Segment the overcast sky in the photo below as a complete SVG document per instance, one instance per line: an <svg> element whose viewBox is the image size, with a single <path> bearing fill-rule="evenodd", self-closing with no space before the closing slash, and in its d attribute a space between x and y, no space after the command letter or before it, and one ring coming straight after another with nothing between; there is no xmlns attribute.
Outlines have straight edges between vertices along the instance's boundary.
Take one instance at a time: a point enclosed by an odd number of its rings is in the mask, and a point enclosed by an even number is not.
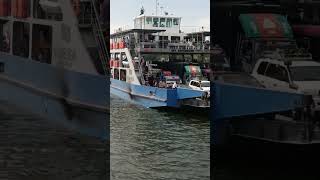
<svg viewBox="0 0 320 180"><path fill-rule="evenodd" d="M171 15L182 17L181 27L183 31L200 31L201 26L205 26L205 30L210 30L210 0L158 0L159 5L158 12L158 16L161 11L161 7L163 7L163 12L167 12ZM110 9L111 7L110 16L110 30L112 34L115 29L122 27L128 29L133 27L133 21L134 17L138 16L140 12L141 7L143 6L145 10L145 15L150 15L155 14L156 10L156 0L110 0Z"/></svg>

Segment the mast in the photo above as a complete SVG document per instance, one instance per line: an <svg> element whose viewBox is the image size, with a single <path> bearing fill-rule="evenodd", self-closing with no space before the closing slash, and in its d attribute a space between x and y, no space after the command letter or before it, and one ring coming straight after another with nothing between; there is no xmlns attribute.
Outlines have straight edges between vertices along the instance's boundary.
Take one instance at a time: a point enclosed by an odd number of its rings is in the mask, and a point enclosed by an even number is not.
<svg viewBox="0 0 320 180"><path fill-rule="evenodd" d="M159 6L158 0L156 0L156 17L158 14L158 4Z"/></svg>

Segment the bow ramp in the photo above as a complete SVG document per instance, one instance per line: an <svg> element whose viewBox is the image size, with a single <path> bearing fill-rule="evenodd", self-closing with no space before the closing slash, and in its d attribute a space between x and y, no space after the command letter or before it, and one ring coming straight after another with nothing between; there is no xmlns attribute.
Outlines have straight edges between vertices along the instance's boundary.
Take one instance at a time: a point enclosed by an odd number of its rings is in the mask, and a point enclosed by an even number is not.
<svg viewBox="0 0 320 180"><path fill-rule="evenodd" d="M311 110L312 98L302 94L283 92L231 84L217 83L218 82L212 84L211 88L213 89L211 112L211 120L212 124L211 128L212 144L220 146L228 145L231 136L238 136L266 141L289 144L303 144L320 143L320 131L312 116Z"/></svg>
<svg viewBox="0 0 320 180"><path fill-rule="evenodd" d="M204 94L204 92L202 91L195 90L187 88L177 88L177 99L180 100L193 98L202 97Z"/></svg>

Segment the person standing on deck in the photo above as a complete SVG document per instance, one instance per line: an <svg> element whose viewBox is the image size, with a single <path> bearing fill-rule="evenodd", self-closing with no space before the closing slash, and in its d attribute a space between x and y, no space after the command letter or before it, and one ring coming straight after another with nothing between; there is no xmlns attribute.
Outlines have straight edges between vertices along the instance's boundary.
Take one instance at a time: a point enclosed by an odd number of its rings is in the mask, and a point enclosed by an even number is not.
<svg viewBox="0 0 320 180"><path fill-rule="evenodd" d="M175 81L172 86L173 89L177 88L177 83Z"/></svg>

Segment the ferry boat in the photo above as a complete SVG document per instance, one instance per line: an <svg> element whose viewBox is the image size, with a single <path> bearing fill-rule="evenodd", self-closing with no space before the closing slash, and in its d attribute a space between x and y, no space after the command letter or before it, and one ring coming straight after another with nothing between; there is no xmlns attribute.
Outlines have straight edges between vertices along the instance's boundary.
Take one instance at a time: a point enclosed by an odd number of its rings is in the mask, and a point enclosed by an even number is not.
<svg viewBox="0 0 320 180"><path fill-rule="evenodd" d="M67 127L88 135L104 139L108 138L108 124L109 109L107 105L109 97L107 64L108 53L103 32L104 28L103 24L99 19L99 4L94 0L0 0L0 33L1 37L0 58L0 101L5 101L29 112L46 119L61 123Z"/></svg>
<svg viewBox="0 0 320 180"><path fill-rule="evenodd" d="M188 107L201 108L210 108L210 95L207 89L211 87L208 83L210 62L210 32L205 31L190 33L183 33L181 30L181 17L170 16L166 13L165 15L149 16L144 13L144 9L141 9L141 14L134 19L134 28L125 30L120 29L116 32L110 35L110 65L111 93L124 99L149 108L157 108L161 107L180 108ZM189 87L189 83L194 79L194 85L199 87L199 89ZM210 86L206 89L202 88L202 85ZM201 84L202 79L205 83Z"/></svg>

